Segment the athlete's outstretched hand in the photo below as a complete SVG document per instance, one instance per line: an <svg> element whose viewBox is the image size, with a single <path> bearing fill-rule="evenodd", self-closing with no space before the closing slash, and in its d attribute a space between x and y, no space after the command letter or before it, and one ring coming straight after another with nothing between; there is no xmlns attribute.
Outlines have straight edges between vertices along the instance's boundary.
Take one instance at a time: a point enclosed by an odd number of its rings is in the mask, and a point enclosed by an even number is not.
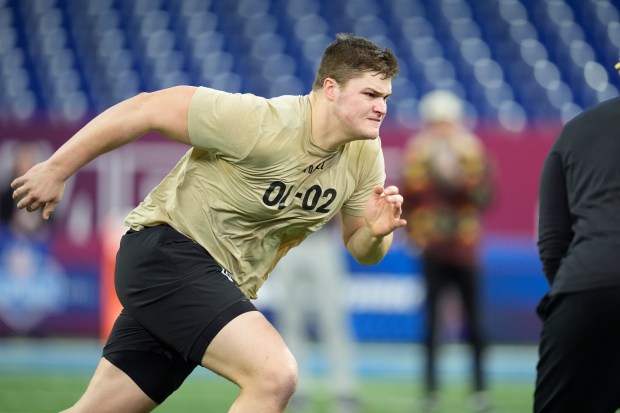
<svg viewBox="0 0 620 413"><path fill-rule="evenodd" d="M406 220L401 218L403 198L399 193L399 189L395 186L389 186L385 188L381 185L377 185L373 190L365 208L364 217L371 230L372 236L382 237L388 235L396 229L407 224Z"/></svg>
<svg viewBox="0 0 620 413"><path fill-rule="evenodd" d="M26 208L30 213L42 208L42 217L47 221L61 199L64 190L65 180L58 177L59 173L47 162L42 162L34 166L23 175L15 179L11 184L13 190L13 199L17 201L17 207L20 209Z"/></svg>

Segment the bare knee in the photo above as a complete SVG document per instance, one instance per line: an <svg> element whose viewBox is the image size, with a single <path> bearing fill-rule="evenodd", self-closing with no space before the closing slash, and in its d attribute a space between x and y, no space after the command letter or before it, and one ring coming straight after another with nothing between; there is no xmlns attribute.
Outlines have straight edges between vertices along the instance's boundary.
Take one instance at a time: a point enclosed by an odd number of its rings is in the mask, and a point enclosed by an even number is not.
<svg viewBox="0 0 620 413"><path fill-rule="evenodd" d="M259 392L263 397L267 397L274 401L281 406L286 406L296 390L298 378L298 368L297 363L293 356L289 353L280 360L276 361L266 360L261 370L254 374L247 386L242 386L246 390Z"/></svg>
<svg viewBox="0 0 620 413"><path fill-rule="evenodd" d="M273 412L283 412L290 399L296 390L298 374L297 362L277 331L259 312L247 312L235 318L218 333L209 346L202 359L203 366L229 379L241 387L241 393L230 412L260 411Z"/></svg>

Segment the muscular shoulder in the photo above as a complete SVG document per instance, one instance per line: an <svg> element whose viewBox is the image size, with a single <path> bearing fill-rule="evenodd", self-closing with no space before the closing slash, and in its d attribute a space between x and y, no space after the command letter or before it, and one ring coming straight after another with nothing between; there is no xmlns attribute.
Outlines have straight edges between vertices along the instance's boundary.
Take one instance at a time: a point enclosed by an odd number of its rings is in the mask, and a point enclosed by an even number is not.
<svg viewBox="0 0 620 413"><path fill-rule="evenodd" d="M620 113L620 96L598 104L584 111L566 123L560 135L560 140L586 140L590 142L595 137L599 138L610 135L615 136L616 132L620 126L620 118L617 113Z"/></svg>
<svg viewBox="0 0 620 413"><path fill-rule="evenodd" d="M343 155L346 159L347 168L350 173L359 178L366 176L373 176L373 186L385 179L384 160L380 138L374 140L354 141L347 144L343 153Z"/></svg>
<svg viewBox="0 0 620 413"><path fill-rule="evenodd" d="M250 94L229 93L202 87L196 91L192 101L189 114L189 125L190 139L193 145L233 159L243 159L259 141L264 134L279 130L294 128L304 122L305 103L304 96L285 96L277 98L268 99Z"/></svg>
<svg viewBox="0 0 620 413"><path fill-rule="evenodd" d="M347 143L346 148L345 154L350 157L367 158L373 158L377 156L381 151L381 138L370 140L360 140L354 141Z"/></svg>
<svg viewBox="0 0 620 413"><path fill-rule="evenodd" d="M294 96L286 95L264 100L265 107L264 118L264 122L263 127L270 129L294 129L307 122L309 111L309 101L307 96Z"/></svg>

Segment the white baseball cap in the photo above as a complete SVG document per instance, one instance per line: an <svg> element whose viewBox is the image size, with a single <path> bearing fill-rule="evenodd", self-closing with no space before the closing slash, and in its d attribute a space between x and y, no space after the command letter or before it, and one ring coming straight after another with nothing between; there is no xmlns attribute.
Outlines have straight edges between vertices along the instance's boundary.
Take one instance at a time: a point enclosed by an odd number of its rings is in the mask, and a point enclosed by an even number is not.
<svg viewBox="0 0 620 413"><path fill-rule="evenodd" d="M420 117L423 122L458 122L462 120L463 114L463 103L460 98L450 91L444 90L435 90L424 95L420 101L419 106L419 111Z"/></svg>

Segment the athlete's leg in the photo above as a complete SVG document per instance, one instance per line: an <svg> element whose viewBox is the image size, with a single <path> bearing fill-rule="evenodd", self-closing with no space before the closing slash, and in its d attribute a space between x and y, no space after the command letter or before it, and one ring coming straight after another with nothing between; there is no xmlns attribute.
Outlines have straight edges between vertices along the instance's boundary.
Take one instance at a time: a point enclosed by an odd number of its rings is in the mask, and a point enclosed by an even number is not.
<svg viewBox="0 0 620 413"><path fill-rule="evenodd" d="M158 226L124 236L119 250L115 280L119 298L125 309L113 336L103 352L110 362L125 371L153 401L160 403L179 386L195 365L200 364L238 384L242 391L231 412L282 413L295 389L297 377L297 365L292 355L275 329L254 307L220 266L206 251L189 239L169 227ZM169 369L166 365L152 372L149 367L154 363L135 363L127 351L145 352L166 357L173 361Z"/></svg>
<svg viewBox="0 0 620 413"><path fill-rule="evenodd" d="M116 412L121 411L130 413L149 412L162 402L177 389L195 368L197 363L187 361L168 347L164 345L148 332L134 319L123 311L116 320L103 351L103 356L87 389L80 399L68 412Z"/></svg>
<svg viewBox="0 0 620 413"><path fill-rule="evenodd" d="M123 372L104 358L102 358L99 363L93 376L85 392L79 400L70 408L64 411L67 413L109 413L120 412L135 413L150 412L158 405L146 395L135 382Z"/></svg>
<svg viewBox="0 0 620 413"><path fill-rule="evenodd" d="M239 315L222 328L209 345L202 359L203 366L232 381L241 388L241 392L228 413L280 413L284 411L295 390L297 381L297 363L281 337L275 329L259 311L251 311Z"/></svg>

